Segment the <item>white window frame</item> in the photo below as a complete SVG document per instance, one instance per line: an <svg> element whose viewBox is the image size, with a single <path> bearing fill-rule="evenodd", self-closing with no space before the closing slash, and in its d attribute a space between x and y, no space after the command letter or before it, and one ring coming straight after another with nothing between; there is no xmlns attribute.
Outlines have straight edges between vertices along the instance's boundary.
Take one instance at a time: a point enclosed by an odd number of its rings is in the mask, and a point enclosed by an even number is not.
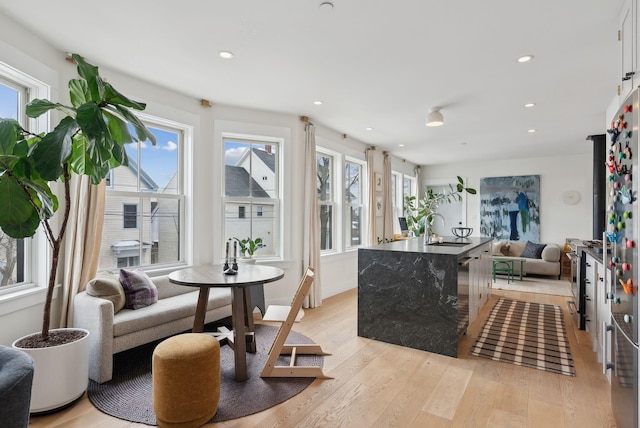
<svg viewBox="0 0 640 428"><path fill-rule="evenodd" d="M36 98L50 99L51 87L30 75L0 61L0 78L3 84L18 90L20 94L18 104L19 121L27 129L36 134L47 132L50 128L49 114L45 114L35 119L26 117L25 110L26 104ZM7 286L0 290L0 297L10 297L15 294L21 293L34 287L43 288L48 284L48 278L50 262L50 249L43 232L39 228L33 237L24 239L24 282Z"/></svg>
<svg viewBox="0 0 640 428"><path fill-rule="evenodd" d="M179 205L180 225L178 245L179 245L179 259L172 262L142 265L138 266L148 272L154 272L161 273L176 266L181 266L186 264L190 256L190 249L193 243L192 232L188 225L192 224L192 209L186 202L192 191L192 178L186 175L192 170L193 127L187 124L150 114L137 112L136 115L145 125L153 128L166 129L177 132L180 136L181 140L178 145L177 178L177 188L175 194L154 193L141 189L137 191L127 191L113 190L118 185L114 183L113 174L111 178L111 187L106 189L107 194L115 197L138 198L137 223L137 229L142 233L140 225L141 208L145 199L155 200L164 199L177 201ZM144 252L143 245L139 245L139 260L144 260ZM113 269L117 269L117 257L114 257ZM138 175L138 186L141 180ZM125 204L133 204L131 201Z"/></svg>
<svg viewBox="0 0 640 428"><path fill-rule="evenodd" d="M331 163L330 201L321 202L318 198L318 210L322 205L331 207L332 217L331 232L332 248L321 250L321 255L332 254L341 252L343 247L342 232L343 216L342 209L342 185L336 185L341 182L341 178L342 174L340 170L342 166L342 155L335 151L318 146L316 149L316 166L317 164L317 156L322 155L330 157L332 164Z"/></svg>
<svg viewBox="0 0 640 428"><path fill-rule="evenodd" d="M365 201L367 197L366 180L366 162L349 156L345 156L341 166L342 199L343 204L342 211L345 223L343 228L344 232L342 241L344 246L344 251L354 251L365 245L366 239L366 216ZM360 203L347 203L346 198L345 179L344 174L347 163L356 164L360 166L360 176L359 180L360 186ZM351 207L360 207L360 244L356 245L352 245L351 240L351 229L350 225L346 223L350 217L348 214Z"/></svg>
<svg viewBox="0 0 640 428"><path fill-rule="evenodd" d="M245 218L253 219L254 205L260 205L264 206L273 204L274 208L273 210L274 214L278 218L274 221L278 228L277 235L274 233L274 238L278 243L274 245L275 255L262 256L259 252L254 254L253 258L264 260L283 260L284 237L283 192L284 163L283 161L285 142L285 138L263 135L221 131L220 135L221 149L221 202L222 220L220 225L221 229L221 244L217 250L224 255L224 250L226 231L226 210L227 202L245 203L248 207L245 211ZM258 145L267 144L277 146L276 155L276 169L275 173L276 177L275 187L277 190L277 198L227 197L225 189L225 148L227 140L243 141L249 143L254 143ZM244 239L242 236L237 238Z"/></svg>

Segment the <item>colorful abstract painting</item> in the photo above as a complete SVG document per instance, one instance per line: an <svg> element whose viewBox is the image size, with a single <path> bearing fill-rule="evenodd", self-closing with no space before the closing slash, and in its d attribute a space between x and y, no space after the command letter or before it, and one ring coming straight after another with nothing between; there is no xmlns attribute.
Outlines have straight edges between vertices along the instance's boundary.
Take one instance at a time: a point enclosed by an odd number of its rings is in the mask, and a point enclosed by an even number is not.
<svg viewBox="0 0 640 428"><path fill-rule="evenodd" d="M540 242L539 190L540 186L539 175L529 175L526 176L490 177L480 179L480 235L486 237L492 237L499 240Z"/></svg>

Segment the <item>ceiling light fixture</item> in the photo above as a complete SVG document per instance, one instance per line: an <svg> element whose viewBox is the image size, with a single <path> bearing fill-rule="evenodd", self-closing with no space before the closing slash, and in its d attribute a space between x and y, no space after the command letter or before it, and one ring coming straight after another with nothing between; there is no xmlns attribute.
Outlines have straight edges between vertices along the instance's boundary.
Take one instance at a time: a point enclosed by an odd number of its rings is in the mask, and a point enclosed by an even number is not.
<svg viewBox="0 0 640 428"><path fill-rule="evenodd" d="M219 51L218 54L221 58L226 59L231 59L235 56L234 55L232 52L228 51Z"/></svg>
<svg viewBox="0 0 640 428"><path fill-rule="evenodd" d="M398 144L398 147L403 147L406 145L404 144Z"/></svg>
<svg viewBox="0 0 640 428"><path fill-rule="evenodd" d="M319 6L320 10L325 13L328 13L332 11L334 6L333 3L329 2L321 2Z"/></svg>
<svg viewBox="0 0 640 428"><path fill-rule="evenodd" d="M520 63L525 63L530 61L534 58L533 55L525 55L520 57L516 60Z"/></svg>
<svg viewBox="0 0 640 428"><path fill-rule="evenodd" d="M533 103L527 103L523 105L525 106L523 107L529 108L533 107L537 104Z"/></svg>
<svg viewBox="0 0 640 428"><path fill-rule="evenodd" d="M429 127L435 127L443 125L444 121L444 119L442 113L440 113L440 107L433 107L435 108L431 108L429 113L427 116L425 124Z"/></svg>
<svg viewBox="0 0 640 428"><path fill-rule="evenodd" d="M530 129L529 128L528 133L535 133L536 131L536 129Z"/></svg>
<svg viewBox="0 0 640 428"><path fill-rule="evenodd" d="M323 101L319 100L317 100L312 103L315 105L322 105L323 103Z"/></svg>
<svg viewBox="0 0 640 428"><path fill-rule="evenodd" d="M366 127L365 129L368 131L371 131L375 128L371 127Z"/></svg>

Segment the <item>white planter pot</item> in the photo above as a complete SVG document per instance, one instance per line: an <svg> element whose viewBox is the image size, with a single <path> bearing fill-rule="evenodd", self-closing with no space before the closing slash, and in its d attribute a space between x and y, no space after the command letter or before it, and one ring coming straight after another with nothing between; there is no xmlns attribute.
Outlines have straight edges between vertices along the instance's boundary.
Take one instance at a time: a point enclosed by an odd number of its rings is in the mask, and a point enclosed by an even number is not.
<svg viewBox="0 0 640 428"><path fill-rule="evenodd" d="M25 352L33 358L35 366L31 399L30 412L35 413L47 412L62 408L71 403L82 396L88 387L89 359L89 334L87 330L74 328L73 330L81 330L87 333L83 338L74 342L58 346L43 348L20 348L15 345L26 336L17 339L12 346ZM51 332L64 329L52 329Z"/></svg>
<svg viewBox="0 0 640 428"><path fill-rule="evenodd" d="M240 258L236 261L240 264L256 264L256 259L252 258Z"/></svg>

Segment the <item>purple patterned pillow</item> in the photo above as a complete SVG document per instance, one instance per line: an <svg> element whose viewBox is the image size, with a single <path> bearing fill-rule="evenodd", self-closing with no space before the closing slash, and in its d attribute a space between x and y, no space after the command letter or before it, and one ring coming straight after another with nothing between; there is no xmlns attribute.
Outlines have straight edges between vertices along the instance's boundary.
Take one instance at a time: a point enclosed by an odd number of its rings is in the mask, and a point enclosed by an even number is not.
<svg viewBox="0 0 640 428"><path fill-rule="evenodd" d="M119 277L125 293L125 308L132 309L137 309L152 305L158 301L158 292L156 286L149 277L143 270L139 269L132 271L121 269Z"/></svg>

